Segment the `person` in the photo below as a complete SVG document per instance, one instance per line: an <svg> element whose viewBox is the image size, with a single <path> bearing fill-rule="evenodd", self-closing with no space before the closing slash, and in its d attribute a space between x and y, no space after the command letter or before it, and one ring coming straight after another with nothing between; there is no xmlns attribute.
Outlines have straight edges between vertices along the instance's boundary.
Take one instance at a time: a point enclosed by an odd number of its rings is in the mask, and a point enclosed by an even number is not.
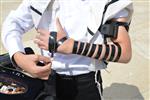
<svg viewBox="0 0 150 100"><path fill-rule="evenodd" d="M132 1L128 0L115 0L115 2L111 2L112 0L47 0L24 0L22 4L16 10L11 12L6 19L3 25L2 32L2 40L4 45L8 51L14 63L20 68L32 75L33 77L45 80L48 80L52 70L56 70L56 100L101 100L102 94L99 82L96 80L97 76L99 70L106 68L106 62L112 61L110 62L129 63L132 54L130 38L126 27L130 23L133 10L132 7ZM22 35L34 27L38 33L34 41L42 50L41 55L27 55L24 53L24 49L22 41ZM113 37L106 38L101 29L104 24L113 26L113 31L109 31L108 33L115 31L117 35ZM42 61L45 65L40 68L37 64L38 61ZM119 27L115 30L114 26L116 25ZM105 34L105 27L102 28Z"/></svg>

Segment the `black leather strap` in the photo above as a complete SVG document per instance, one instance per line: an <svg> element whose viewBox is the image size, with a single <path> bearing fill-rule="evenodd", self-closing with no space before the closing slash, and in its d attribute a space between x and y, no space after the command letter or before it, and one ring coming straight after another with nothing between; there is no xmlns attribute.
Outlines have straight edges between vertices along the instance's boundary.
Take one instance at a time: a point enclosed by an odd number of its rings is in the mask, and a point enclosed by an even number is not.
<svg viewBox="0 0 150 100"><path fill-rule="evenodd" d="M82 55L86 56L90 47L90 44L88 43L86 43L86 46Z"/></svg>
<svg viewBox="0 0 150 100"><path fill-rule="evenodd" d="M77 54L81 54L83 50L85 43L81 42L80 42L80 46L78 51Z"/></svg>
<svg viewBox="0 0 150 100"><path fill-rule="evenodd" d="M96 44L92 44L92 46L89 54L88 57L92 57L92 56L94 53L96 48Z"/></svg>
<svg viewBox="0 0 150 100"><path fill-rule="evenodd" d="M78 41L74 41L73 49L72 53L75 54L77 53L78 45L79 42Z"/></svg>
<svg viewBox="0 0 150 100"><path fill-rule="evenodd" d="M53 52L51 51L54 50L54 38L53 37L49 37L49 52Z"/></svg>
<svg viewBox="0 0 150 100"><path fill-rule="evenodd" d="M109 59L108 60L108 61L112 61L114 58L116 50L114 45L111 45L111 55Z"/></svg>
<svg viewBox="0 0 150 100"><path fill-rule="evenodd" d="M100 26L98 30L100 31L103 24L104 19L106 11L107 11L108 6L120 0L112 0L105 5L103 13L101 22Z"/></svg>
<svg viewBox="0 0 150 100"><path fill-rule="evenodd" d="M57 36L57 32L50 32L49 41L49 52L51 52L52 53L52 57L54 52L56 52L56 44Z"/></svg>
<svg viewBox="0 0 150 100"><path fill-rule="evenodd" d="M119 58L120 60L121 52L121 46L117 43L115 43L118 49L118 53L116 59L115 58L114 62L118 62Z"/></svg>
<svg viewBox="0 0 150 100"><path fill-rule="evenodd" d="M64 37L61 39L57 41L57 43L56 48L57 48L61 45L68 39L66 35L65 37Z"/></svg>
<svg viewBox="0 0 150 100"><path fill-rule="evenodd" d="M102 49L102 45L98 45L98 51L96 57L95 55L95 59L99 59L99 58L101 55Z"/></svg>
<svg viewBox="0 0 150 100"><path fill-rule="evenodd" d="M104 45L106 46L106 50L104 58L104 60L106 60L109 54L110 50L109 45Z"/></svg>
<svg viewBox="0 0 150 100"><path fill-rule="evenodd" d="M126 22L118 22L118 21L115 23L119 26L124 26L127 31L129 30L129 24Z"/></svg>

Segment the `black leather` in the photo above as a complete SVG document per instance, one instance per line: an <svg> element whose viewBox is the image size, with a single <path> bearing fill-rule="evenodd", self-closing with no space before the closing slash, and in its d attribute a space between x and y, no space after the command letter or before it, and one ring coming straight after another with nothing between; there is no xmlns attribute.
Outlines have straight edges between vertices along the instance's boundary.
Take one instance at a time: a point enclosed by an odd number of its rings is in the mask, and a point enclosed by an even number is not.
<svg viewBox="0 0 150 100"><path fill-rule="evenodd" d="M115 58L114 62L118 62L119 58L120 58L122 50L121 52L121 46L117 43L115 43L118 48L118 53L116 59Z"/></svg>
<svg viewBox="0 0 150 100"><path fill-rule="evenodd" d="M108 61L112 61L114 58L116 50L114 45L111 45L111 55L109 59L108 60Z"/></svg>
<svg viewBox="0 0 150 100"><path fill-rule="evenodd" d="M92 44L92 46L90 50L90 54L89 52L88 57L92 57L94 53L96 48L96 44Z"/></svg>
<svg viewBox="0 0 150 100"><path fill-rule="evenodd" d="M99 59L100 55L101 57L102 48L103 46L102 45L98 45L98 51L95 57L95 59Z"/></svg>
<svg viewBox="0 0 150 100"><path fill-rule="evenodd" d="M85 43L81 42L80 41L80 46L78 51L77 54L81 54L84 48Z"/></svg>
<svg viewBox="0 0 150 100"><path fill-rule="evenodd" d="M74 41L74 44L72 53L75 54L77 53L78 45L79 42L78 41Z"/></svg>
<svg viewBox="0 0 150 100"><path fill-rule="evenodd" d="M104 58L104 60L106 60L109 54L110 50L110 49L109 45L106 45L106 50Z"/></svg>
<svg viewBox="0 0 150 100"><path fill-rule="evenodd" d="M56 48L57 48L61 45L68 39L66 35L65 37L64 37L61 39L57 41L57 45Z"/></svg>
<svg viewBox="0 0 150 100"><path fill-rule="evenodd" d="M88 43L86 43L86 46L82 55L86 56L90 47L90 44Z"/></svg>
<svg viewBox="0 0 150 100"><path fill-rule="evenodd" d="M50 32L49 41L49 46L48 44L49 48L48 46L49 52L50 52L52 57L53 57L53 55L56 51L56 45L57 41L56 43L57 37L57 32Z"/></svg>

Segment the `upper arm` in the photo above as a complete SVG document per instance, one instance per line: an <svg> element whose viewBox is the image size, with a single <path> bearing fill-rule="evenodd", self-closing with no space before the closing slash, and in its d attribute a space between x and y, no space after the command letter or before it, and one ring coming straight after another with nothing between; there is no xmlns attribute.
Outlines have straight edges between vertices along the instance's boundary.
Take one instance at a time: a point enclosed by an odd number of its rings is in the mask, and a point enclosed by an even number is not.
<svg viewBox="0 0 150 100"><path fill-rule="evenodd" d="M119 63L120 62L129 62L131 58L132 54L132 50L131 45L130 37L127 31L124 26L119 26L118 33L118 34L117 38L111 40L114 42L115 42L119 43L122 49L122 53L120 59ZM123 18L112 19L113 21L126 22L127 22L127 19L122 17Z"/></svg>
<svg viewBox="0 0 150 100"><path fill-rule="evenodd" d="M7 27L7 31L19 31L20 33L24 33L31 29L31 27L32 29L34 25L33 22L32 17L30 11L30 5L28 0L24 0L19 6L16 10L12 10L8 15L5 20L3 24L3 28L4 30L6 26Z"/></svg>

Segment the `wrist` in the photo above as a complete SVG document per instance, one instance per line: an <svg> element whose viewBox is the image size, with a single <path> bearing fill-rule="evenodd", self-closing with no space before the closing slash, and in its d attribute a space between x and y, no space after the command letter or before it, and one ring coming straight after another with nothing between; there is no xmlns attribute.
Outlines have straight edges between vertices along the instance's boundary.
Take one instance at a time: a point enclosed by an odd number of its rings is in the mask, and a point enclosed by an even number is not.
<svg viewBox="0 0 150 100"><path fill-rule="evenodd" d="M23 52L16 52L12 57L13 64L17 67L19 66L18 63L19 61L20 63L20 59L25 55Z"/></svg>
<svg viewBox="0 0 150 100"><path fill-rule="evenodd" d="M13 57L15 61L25 55L24 53L20 52L16 52L13 56Z"/></svg>
<svg viewBox="0 0 150 100"><path fill-rule="evenodd" d="M68 38L63 44L64 45L62 45L59 47L58 47L57 51L61 53L68 54L72 54L72 52L74 41L72 38Z"/></svg>

